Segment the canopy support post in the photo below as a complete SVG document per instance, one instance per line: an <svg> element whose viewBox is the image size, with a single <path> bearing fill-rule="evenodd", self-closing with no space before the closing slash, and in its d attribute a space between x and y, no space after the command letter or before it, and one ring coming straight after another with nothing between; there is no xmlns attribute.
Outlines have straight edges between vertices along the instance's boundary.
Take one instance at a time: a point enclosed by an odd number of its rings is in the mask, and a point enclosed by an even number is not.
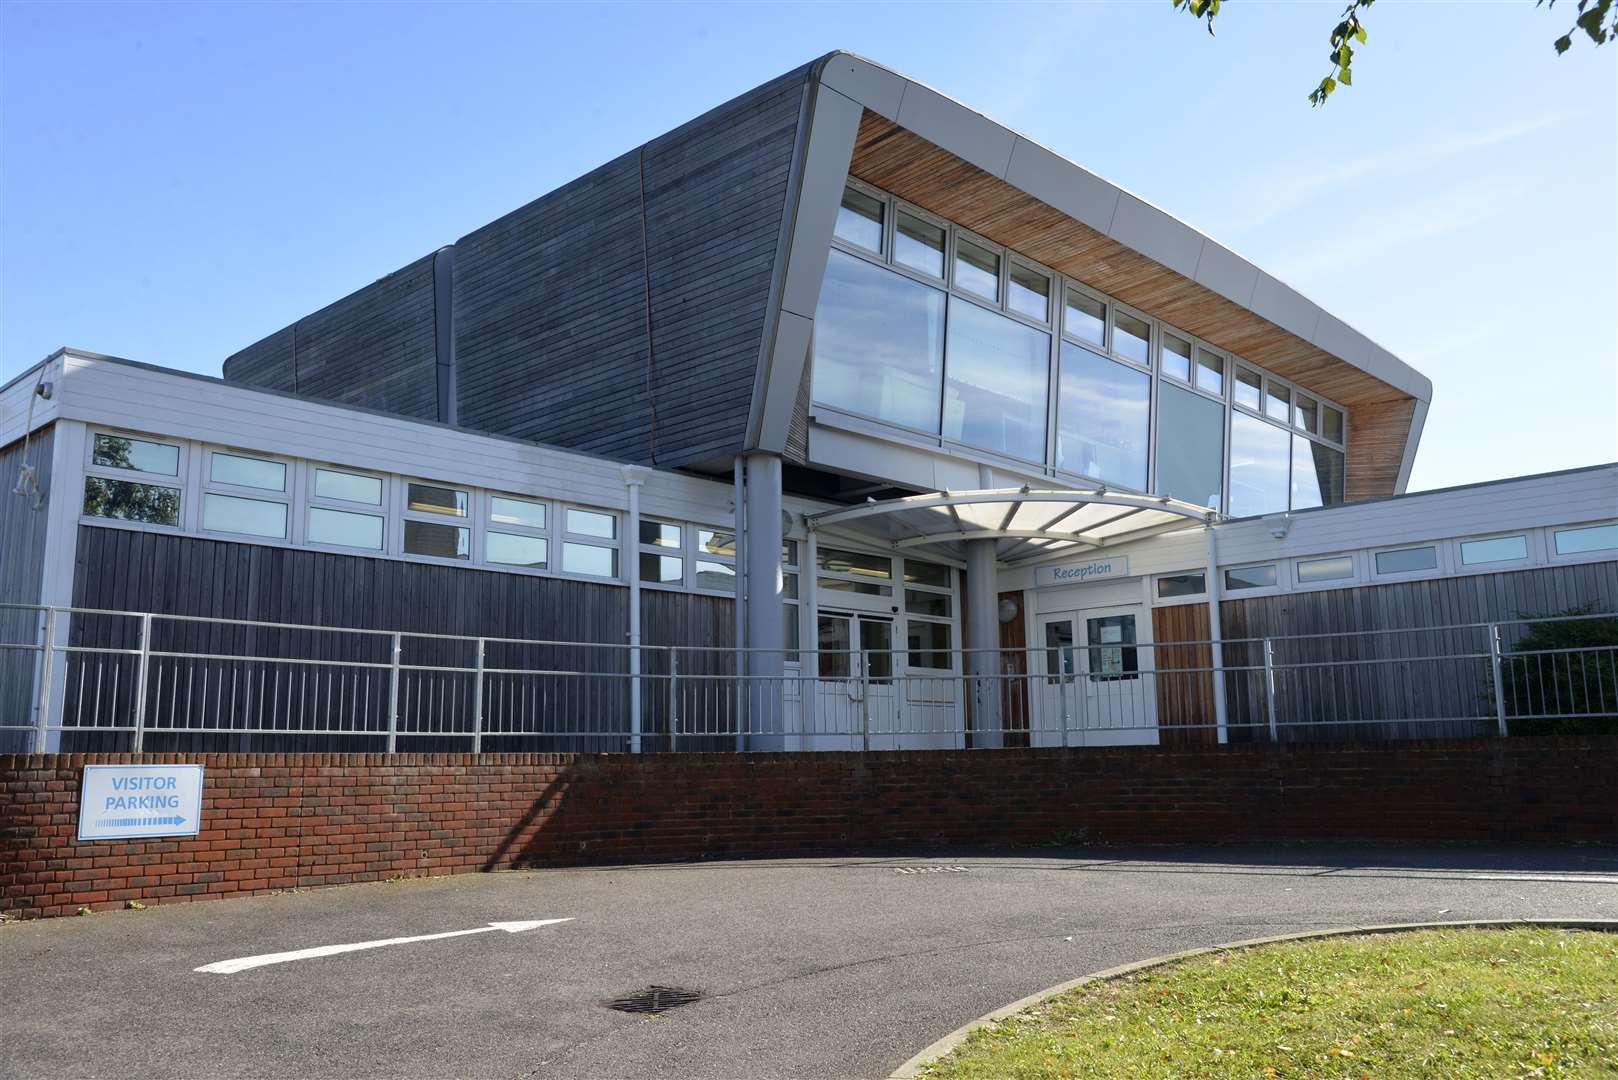
<svg viewBox="0 0 1618 1080"><path fill-rule="evenodd" d="M1227 709L1220 606L1221 596L1221 580L1219 576L1216 531L1210 523L1205 529L1207 541L1206 593L1208 600L1209 628L1215 720L1218 744L1228 743Z"/></svg>

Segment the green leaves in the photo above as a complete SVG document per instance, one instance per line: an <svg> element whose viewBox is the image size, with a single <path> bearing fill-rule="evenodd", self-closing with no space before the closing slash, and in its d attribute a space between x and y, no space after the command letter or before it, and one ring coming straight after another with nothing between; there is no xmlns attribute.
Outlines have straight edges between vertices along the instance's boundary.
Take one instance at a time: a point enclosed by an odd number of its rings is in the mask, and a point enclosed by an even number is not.
<svg viewBox="0 0 1618 1080"><path fill-rule="evenodd" d="M1618 36L1618 12L1614 11L1612 0L1580 0L1577 4L1578 15L1573 29L1554 40L1553 45L1559 55L1568 51L1572 44L1574 31L1582 31L1597 46L1604 44L1610 39ZM1554 7L1556 0L1538 0L1536 6Z"/></svg>

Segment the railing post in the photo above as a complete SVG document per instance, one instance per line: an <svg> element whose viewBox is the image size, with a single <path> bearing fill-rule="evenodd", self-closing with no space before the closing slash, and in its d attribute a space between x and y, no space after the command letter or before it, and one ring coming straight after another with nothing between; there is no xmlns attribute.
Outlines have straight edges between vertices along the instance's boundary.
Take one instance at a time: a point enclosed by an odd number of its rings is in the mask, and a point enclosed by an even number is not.
<svg viewBox="0 0 1618 1080"><path fill-rule="evenodd" d="M1272 743L1278 742L1278 729L1276 707L1276 682L1273 641L1266 637L1263 641L1263 651L1267 716L1270 739Z"/></svg>
<svg viewBox="0 0 1618 1080"><path fill-rule="evenodd" d="M473 754L481 754L482 748L485 653L486 639L480 636L476 641L476 659L473 713Z"/></svg>
<svg viewBox="0 0 1618 1080"><path fill-rule="evenodd" d="M386 752L391 754L396 751L398 719L398 703L400 670L402 647L402 633L394 632L391 638L391 647L389 687L388 729L386 747Z"/></svg>
<svg viewBox="0 0 1618 1080"><path fill-rule="evenodd" d="M147 697L152 637L152 614L146 613L141 616L140 629L140 646L135 691L136 696L133 723L132 751L142 752L145 726Z"/></svg>
<svg viewBox="0 0 1618 1080"><path fill-rule="evenodd" d="M1071 647L1059 647L1057 673L1061 702L1062 746L1071 747L1070 729L1072 717L1073 673L1076 669L1076 658Z"/></svg>
<svg viewBox="0 0 1618 1080"><path fill-rule="evenodd" d="M871 722L870 699L870 686L868 664L868 656L863 648L856 653L859 670L859 677L861 712L862 748L865 752L870 750L870 726Z"/></svg>
<svg viewBox="0 0 1618 1080"><path fill-rule="evenodd" d="M41 670L38 695L36 702L36 716L35 753L45 753L48 745L48 730L51 707L52 672L54 664L55 608L46 608L41 645Z"/></svg>
<svg viewBox="0 0 1618 1080"><path fill-rule="evenodd" d="M1503 737L1508 735L1502 671L1501 645L1499 624L1490 624L1488 628L1488 638L1492 675L1493 694L1499 735Z"/></svg>
<svg viewBox="0 0 1618 1080"><path fill-rule="evenodd" d="M669 666L670 670L668 707L669 713L670 752L676 752L679 722L678 713L678 672L677 651L672 647L669 652ZM738 674L736 691L740 694L740 678Z"/></svg>

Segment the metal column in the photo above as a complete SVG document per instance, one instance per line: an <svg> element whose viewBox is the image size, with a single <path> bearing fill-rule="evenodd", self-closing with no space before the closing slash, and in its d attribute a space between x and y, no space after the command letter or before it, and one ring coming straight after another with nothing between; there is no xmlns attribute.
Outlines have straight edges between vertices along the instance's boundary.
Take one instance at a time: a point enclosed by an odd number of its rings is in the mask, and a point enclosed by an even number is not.
<svg viewBox="0 0 1618 1080"><path fill-rule="evenodd" d="M643 466L625 465L620 471L627 490L627 518L622 546L625 577L628 587L628 628L630 692L630 752L640 753L642 749L642 629L641 606L642 593L639 565L640 525L640 490L651 471Z"/></svg>
<svg viewBox="0 0 1618 1080"><path fill-rule="evenodd" d="M1228 743L1226 694L1220 606L1221 594L1217 552L1216 532L1211 525L1205 528L1207 540L1207 562L1205 584L1208 601L1215 718L1217 731L1217 741L1221 744Z"/></svg>
<svg viewBox="0 0 1618 1080"><path fill-rule="evenodd" d="M745 537L742 555L746 569L745 610L749 708L744 714L754 735L769 733L769 748L784 748L783 729L784 619L781 556L783 542L782 461L777 455L752 453L745 456Z"/></svg>
<svg viewBox="0 0 1618 1080"><path fill-rule="evenodd" d="M977 747L999 747L1005 745L1001 721L1001 698L996 543L991 539L967 540L967 597L968 619L966 629L967 672L972 678L972 746Z"/></svg>

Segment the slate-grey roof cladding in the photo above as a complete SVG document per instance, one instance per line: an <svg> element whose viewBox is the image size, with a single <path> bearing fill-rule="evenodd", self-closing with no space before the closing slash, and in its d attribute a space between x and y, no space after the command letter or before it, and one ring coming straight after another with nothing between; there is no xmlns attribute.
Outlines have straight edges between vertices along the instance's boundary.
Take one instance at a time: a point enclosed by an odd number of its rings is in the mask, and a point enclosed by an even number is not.
<svg viewBox="0 0 1618 1080"><path fill-rule="evenodd" d="M462 238L454 246L452 310L458 425L627 460L670 466L729 456L742 449L782 236L789 182L811 65L768 82ZM226 379L427 418L438 417L430 256L237 353L225 362Z"/></svg>

